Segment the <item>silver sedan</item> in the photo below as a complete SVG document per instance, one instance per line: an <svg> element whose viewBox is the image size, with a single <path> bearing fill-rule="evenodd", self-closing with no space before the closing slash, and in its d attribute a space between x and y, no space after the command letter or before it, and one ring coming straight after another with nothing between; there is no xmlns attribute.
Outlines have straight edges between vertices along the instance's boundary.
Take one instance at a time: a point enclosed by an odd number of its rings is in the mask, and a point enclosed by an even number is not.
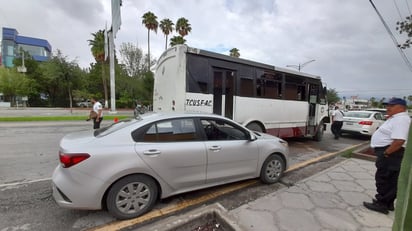
<svg viewBox="0 0 412 231"><path fill-rule="evenodd" d="M78 209L97 210L105 208L117 219L127 219L135 217L150 211L159 198L165 198L177 194L251 178L260 178L262 182L270 184L279 181L287 167L289 150L287 142L279 138L266 134L251 131L237 123L221 116L206 114L156 114L143 114L137 118L118 122L100 129L69 134L61 139L59 153L60 162L53 174L53 198L62 207Z"/></svg>

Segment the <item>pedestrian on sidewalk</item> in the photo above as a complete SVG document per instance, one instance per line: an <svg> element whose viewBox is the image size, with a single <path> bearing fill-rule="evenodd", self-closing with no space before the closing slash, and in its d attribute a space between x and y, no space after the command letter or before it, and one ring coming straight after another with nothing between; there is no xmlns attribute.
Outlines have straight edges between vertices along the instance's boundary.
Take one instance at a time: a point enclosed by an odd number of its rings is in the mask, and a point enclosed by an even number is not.
<svg viewBox="0 0 412 231"><path fill-rule="evenodd" d="M400 98L392 98L386 105L386 107L388 118L371 137L371 146L374 150L375 154L377 158L375 164L377 169L375 175L375 181L377 192L372 202L365 202L363 203L366 208L382 213L387 214L389 210L394 211L394 200L396 199L397 185L400 168L406 144L408 137L408 133L411 119L406 111L406 101Z"/></svg>
<svg viewBox="0 0 412 231"><path fill-rule="evenodd" d="M335 110L332 113L332 121L331 130L333 134L335 139L339 139L339 138L341 134L341 129L343 125L343 118L344 114L341 110L340 111L338 106L335 106Z"/></svg>

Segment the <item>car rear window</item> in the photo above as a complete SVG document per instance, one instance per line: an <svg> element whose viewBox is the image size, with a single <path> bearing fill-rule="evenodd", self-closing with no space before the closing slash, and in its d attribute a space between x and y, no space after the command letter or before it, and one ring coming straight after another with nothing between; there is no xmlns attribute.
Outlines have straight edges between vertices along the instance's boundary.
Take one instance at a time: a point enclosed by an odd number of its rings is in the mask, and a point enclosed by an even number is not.
<svg viewBox="0 0 412 231"><path fill-rule="evenodd" d="M121 120L106 127L101 128L94 131L94 136L97 137L102 137L114 132L123 128L124 127L128 126L129 124L134 122L137 120L142 120L138 118L135 119L131 119Z"/></svg>
<svg viewBox="0 0 412 231"><path fill-rule="evenodd" d="M372 113L364 112L345 112L344 115L346 117L362 118L368 118L370 117Z"/></svg>

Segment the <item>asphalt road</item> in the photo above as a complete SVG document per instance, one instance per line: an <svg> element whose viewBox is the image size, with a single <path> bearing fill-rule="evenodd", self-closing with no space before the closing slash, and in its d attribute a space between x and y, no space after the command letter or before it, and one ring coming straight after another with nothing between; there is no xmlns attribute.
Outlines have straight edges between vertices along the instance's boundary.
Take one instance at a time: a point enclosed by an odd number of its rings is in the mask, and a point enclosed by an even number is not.
<svg viewBox="0 0 412 231"><path fill-rule="evenodd" d="M19 230L85 230L115 221L106 211L87 211L63 209L57 206L51 196L50 178L55 167L58 163L58 144L60 139L69 132L92 129L91 122L80 121L76 122L45 122L13 123L0 123L0 213L0 231ZM254 183L242 190L215 198L228 209L234 208L287 185L311 175L341 160L341 158L333 158L320 162L287 174L281 184L265 185ZM295 165L329 153L333 153L360 143L366 142L367 139L360 137L343 137L337 142L333 139L331 133L327 131L322 142L316 142L309 139L296 139L288 140L291 153L291 165ZM155 208L159 208L177 204L183 200L192 200L224 187L232 187L232 185L223 186L176 196L160 201ZM57 113L53 111L30 111L38 113ZM105 121L106 125L112 121Z"/></svg>

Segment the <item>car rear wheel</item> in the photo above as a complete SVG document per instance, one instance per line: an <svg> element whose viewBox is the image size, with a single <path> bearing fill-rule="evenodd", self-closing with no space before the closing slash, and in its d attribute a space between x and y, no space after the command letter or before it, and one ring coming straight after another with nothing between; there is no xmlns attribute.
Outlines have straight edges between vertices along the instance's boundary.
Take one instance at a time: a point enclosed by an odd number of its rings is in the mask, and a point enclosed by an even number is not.
<svg viewBox="0 0 412 231"><path fill-rule="evenodd" d="M277 182L282 177L285 170L285 163L283 159L278 155L270 155L265 161L262 166L261 172L260 174L260 178L263 183L270 184Z"/></svg>
<svg viewBox="0 0 412 231"><path fill-rule="evenodd" d="M157 199L158 189L155 182L150 178L146 176L140 175L132 175L124 178L116 182L111 188L108 193L107 199L106 201L108 210L110 214L119 219L128 219L139 216L151 210L155 203Z"/></svg>

